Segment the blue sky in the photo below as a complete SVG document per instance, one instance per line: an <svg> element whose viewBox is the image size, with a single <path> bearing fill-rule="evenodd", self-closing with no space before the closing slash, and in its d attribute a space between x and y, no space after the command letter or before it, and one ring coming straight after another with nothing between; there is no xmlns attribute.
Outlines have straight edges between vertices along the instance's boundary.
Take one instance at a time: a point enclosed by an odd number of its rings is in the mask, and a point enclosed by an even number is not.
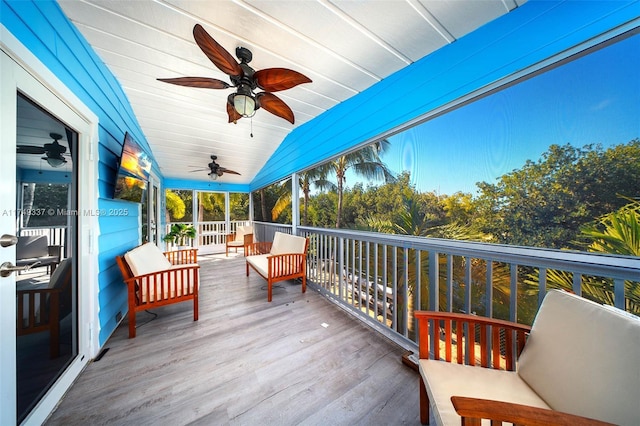
<svg viewBox="0 0 640 426"><path fill-rule="evenodd" d="M640 35L636 35L533 78L390 138L391 148L381 159L395 172L410 170L413 184L421 191L435 191L441 194L451 194L457 191L476 193L476 182L483 181L494 183L499 176L521 167L527 159L537 161L551 144L570 144L577 146L599 143L608 146L626 143L640 136ZM358 179L352 175L348 180L349 187Z"/></svg>

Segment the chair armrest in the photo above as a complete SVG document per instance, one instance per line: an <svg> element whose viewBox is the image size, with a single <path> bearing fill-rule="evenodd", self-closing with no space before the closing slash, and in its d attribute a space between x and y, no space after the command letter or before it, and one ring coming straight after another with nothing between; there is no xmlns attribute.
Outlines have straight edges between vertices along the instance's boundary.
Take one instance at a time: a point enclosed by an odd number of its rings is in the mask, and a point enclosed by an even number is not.
<svg viewBox="0 0 640 426"><path fill-rule="evenodd" d="M578 425L589 426L595 426L612 425L606 422L547 409L506 402L457 396L452 396L451 400L456 411L462 418L461 424L467 426L481 426L481 419L486 419L494 421L513 423L513 424L531 426L545 426L549 425L568 426Z"/></svg>
<svg viewBox="0 0 640 426"><path fill-rule="evenodd" d="M251 244L253 244L253 234L251 233L249 234L244 234L244 240L243 242L245 247Z"/></svg>
<svg viewBox="0 0 640 426"><path fill-rule="evenodd" d="M298 274L304 271L304 262L306 258L306 254L302 253L288 253L284 254L272 255L268 257L268 271L269 277L273 278L291 275Z"/></svg>
<svg viewBox="0 0 640 426"><path fill-rule="evenodd" d="M197 264L197 253L198 249L185 249L174 251L164 252L165 257L167 258L172 265L178 265Z"/></svg>
<svg viewBox="0 0 640 426"><path fill-rule="evenodd" d="M432 311L416 311L415 316L418 321L419 343L419 359L442 359L448 362L456 362L460 364L477 365L498 369L515 370L516 361L523 349L531 327L527 325L473 315ZM444 350L444 358L441 357L441 350Z"/></svg>
<svg viewBox="0 0 640 426"><path fill-rule="evenodd" d="M272 246L272 242L256 242L250 244L246 246L246 256L266 254L270 252Z"/></svg>

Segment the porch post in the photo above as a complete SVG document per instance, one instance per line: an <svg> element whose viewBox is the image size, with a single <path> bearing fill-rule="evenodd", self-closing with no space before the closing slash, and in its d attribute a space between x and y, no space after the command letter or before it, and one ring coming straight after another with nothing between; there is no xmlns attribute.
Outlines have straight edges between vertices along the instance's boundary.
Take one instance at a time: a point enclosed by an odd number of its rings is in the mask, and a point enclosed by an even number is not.
<svg viewBox="0 0 640 426"><path fill-rule="evenodd" d="M224 234L227 235L231 233L232 232L231 228L230 217L230 194L228 191L224 193L225 195L225 227Z"/></svg>
<svg viewBox="0 0 640 426"><path fill-rule="evenodd" d="M200 242L202 238L201 233L199 227L198 219L199 209L198 190L192 190L192 221L193 225L196 230L196 236L194 248L200 248Z"/></svg>
<svg viewBox="0 0 640 426"><path fill-rule="evenodd" d="M292 235L298 235L297 227L299 226L300 222L300 210L299 206L300 202L299 197L299 193L298 174L294 172L291 177L292 193L291 197L292 201Z"/></svg>
<svg viewBox="0 0 640 426"><path fill-rule="evenodd" d="M254 220L253 195L253 191L250 191L249 194L249 220L253 225Z"/></svg>

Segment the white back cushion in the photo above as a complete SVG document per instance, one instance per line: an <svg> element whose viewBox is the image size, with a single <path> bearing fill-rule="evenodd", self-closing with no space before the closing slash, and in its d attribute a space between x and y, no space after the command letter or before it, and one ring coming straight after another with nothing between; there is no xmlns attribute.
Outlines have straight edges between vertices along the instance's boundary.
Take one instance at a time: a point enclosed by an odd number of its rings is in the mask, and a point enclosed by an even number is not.
<svg viewBox="0 0 640 426"><path fill-rule="evenodd" d="M306 239L303 237L295 236L278 232L276 232L274 238L271 249L270 254L274 255L281 254L300 253L304 253L306 243Z"/></svg>
<svg viewBox="0 0 640 426"><path fill-rule="evenodd" d="M569 293L552 289L546 296L533 325L531 333L519 361L518 374L555 410L562 411L622 425L637 425L640 419L640 318L633 318Z"/></svg>
<svg viewBox="0 0 640 426"><path fill-rule="evenodd" d="M133 249L125 254L124 257L134 276L138 276L158 271L169 269L172 265L157 246L151 243L146 243Z"/></svg>

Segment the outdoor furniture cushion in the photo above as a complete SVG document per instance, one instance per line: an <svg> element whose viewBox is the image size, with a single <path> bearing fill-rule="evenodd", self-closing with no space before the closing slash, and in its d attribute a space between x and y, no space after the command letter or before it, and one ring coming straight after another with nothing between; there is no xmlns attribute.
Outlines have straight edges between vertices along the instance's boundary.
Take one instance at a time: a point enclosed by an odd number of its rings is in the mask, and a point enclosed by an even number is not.
<svg viewBox="0 0 640 426"><path fill-rule="evenodd" d="M134 276L138 276L164 270L171 268L172 264L155 244L147 243L139 246L131 250L124 255L124 257Z"/></svg>
<svg viewBox="0 0 640 426"><path fill-rule="evenodd" d="M253 226L238 226L236 230L235 237L232 241L228 241L227 244L228 246L237 247L244 247L244 236L246 235L253 234Z"/></svg>
<svg viewBox="0 0 640 426"><path fill-rule="evenodd" d="M460 425L460 417L456 412L450 400L452 395L505 401L543 408L551 408L536 393L515 371L505 371L451 363L434 360L420 359L419 364L421 372L425 375L429 399L438 409L432 411L437 424L442 425Z"/></svg>
<svg viewBox="0 0 640 426"><path fill-rule="evenodd" d="M555 410L625 425L640 424L640 359L640 318L615 309L610 309L591 301L566 292L552 291L547 294L533 325L531 333L519 360L518 374Z"/></svg>

